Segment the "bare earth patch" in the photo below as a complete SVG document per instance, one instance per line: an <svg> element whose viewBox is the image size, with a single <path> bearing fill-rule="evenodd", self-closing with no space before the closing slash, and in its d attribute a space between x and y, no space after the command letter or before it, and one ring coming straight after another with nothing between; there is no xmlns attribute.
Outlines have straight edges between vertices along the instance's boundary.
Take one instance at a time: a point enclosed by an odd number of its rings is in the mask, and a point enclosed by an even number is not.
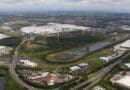
<svg viewBox="0 0 130 90"><path fill-rule="evenodd" d="M43 46L37 44L27 43L26 47L27 45L27 48L38 48Z"/></svg>
<svg viewBox="0 0 130 90"><path fill-rule="evenodd" d="M56 54L58 55L54 56L55 59L60 60L68 61L73 59L74 57L75 56L70 54L64 53L60 54Z"/></svg>

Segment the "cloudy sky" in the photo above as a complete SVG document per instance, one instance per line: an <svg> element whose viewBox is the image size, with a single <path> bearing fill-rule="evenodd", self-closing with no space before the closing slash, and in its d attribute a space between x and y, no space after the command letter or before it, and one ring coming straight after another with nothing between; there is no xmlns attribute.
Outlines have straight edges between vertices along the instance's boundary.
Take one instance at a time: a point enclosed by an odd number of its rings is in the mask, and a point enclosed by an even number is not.
<svg viewBox="0 0 130 90"><path fill-rule="evenodd" d="M98 11L102 10L115 11L130 12L130 0L0 0L0 11L13 11L17 10L20 11L33 10L31 11L40 10L100 10Z"/></svg>

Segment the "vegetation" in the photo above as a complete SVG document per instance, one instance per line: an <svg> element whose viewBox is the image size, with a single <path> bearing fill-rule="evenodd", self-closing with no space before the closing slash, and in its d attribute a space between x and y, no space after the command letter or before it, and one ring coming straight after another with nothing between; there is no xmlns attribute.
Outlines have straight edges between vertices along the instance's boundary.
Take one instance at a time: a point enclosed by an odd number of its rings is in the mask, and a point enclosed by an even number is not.
<svg viewBox="0 0 130 90"><path fill-rule="evenodd" d="M48 45L50 49L55 50L53 49L66 50L81 46L95 42L101 41L106 39L108 36L108 35L101 33L93 33L93 34L90 32L86 32L85 34L81 34L83 33L79 31L80 32L76 32L68 33L63 35L61 34L59 38L59 39L58 41L58 37L55 36L47 38Z"/></svg>
<svg viewBox="0 0 130 90"><path fill-rule="evenodd" d="M112 84L110 80L115 74L121 71L125 71L130 70L125 66L123 65L125 64L121 64L119 65L110 72L99 84L104 87L108 90L130 90L124 87L122 87L116 84ZM129 62L130 58L130 56L129 56L122 61L126 62Z"/></svg>
<svg viewBox="0 0 130 90"><path fill-rule="evenodd" d="M100 33L99 35L99 33L95 34L91 34L87 32L86 32L85 36L84 34L83 36L81 32L74 32L76 33L71 34L73 33L69 34L61 35L60 40L61 41L57 41L57 37L50 37L46 39L47 43L47 45L42 45L42 47L33 48L29 48L28 49L27 44L23 45L20 50L21 55L26 55L30 57L40 59L42 62L43 60L49 63L51 62L47 61L46 60L46 56L50 55L52 52L52 54L55 53L70 49L77 48L77 47L91 43L103 40L108 36L104 36L106 35ZM35 42L38 40L43 40L43 37L37 36L35 41L31 42L32 43L38 44ZM77 58L78 57L74 58L77 59Z"/></svg>
<svg viewBox="0 0 130 90"><path fill-rule="evenodd" d="M22 34L18 31L14 31L6 30L0 30L0 34L1 33L11 36L20 36Z"/></svg>
<svg viewBox="0 0 130 90"><path fill-rule="evenodd" d="M20 45L21 39L20 37L9 37L11 38L7 38L0 40L0 45L11 46L17 46L19 43Z"/></svg>
<svg viewBox="0 0 130 90"><path fill-rule="evenodd" d="M5 66L0 66L0 76L2 76L6 78L5 89L6 90L27 90L27 89L21 86L10 76L9 72L9 68Z"/></svg>
<svg viewBox="0 0 130 90"><path fill-rule="evenodd" d="M31 59L35 61L41 65L45 65L42 67L46 66L45 67L47 66L54 69L51 70L54 70L58 68L60 69L57 70L62 73L63 73L67 71L69 69L66 69L67 67L68 68L73 65L76 65L76 63L80 63L84 62L85 63L89 63L90 65L90 66L87 72L86 73L86 74L94 72L97 70L98 70L103 67L110 64L111 62L110 63L104 62L99 60L99 57L104 56L111 55L113 52L113 48L110 48L114 45L113 44L108 47L106 47L101 50L97 51L93 53L87 54L82 57L79 58L79 57L74 60L67 62L62 61L64 62L62 63L57 61L55 62L56 61L52 58L51 57L48 61L48 56L51 55L53 55L54 52L54 54L60 51L55 47L55 44L52 50L49 46L50 45L42 45L42 48L41 46L36 48L27 48L27 45L25 44L21 47L20 51L20 55L31 57ZM43 37L38 37L35 39L40 39ZM61 65L63 66L59 68L58 66L57 65L61 66ZM62 69L61 71L60 68L62 68ZM33 41L32 43L34 43ZM64 67L65 69L64 71ZM50 60L52 61L49 61ZM44 64L41 64L42 63ZM64 66L65 64L65 67ZM61 72L62 71L64 72ZM69 74L69 71L68 72Z"/></svg>

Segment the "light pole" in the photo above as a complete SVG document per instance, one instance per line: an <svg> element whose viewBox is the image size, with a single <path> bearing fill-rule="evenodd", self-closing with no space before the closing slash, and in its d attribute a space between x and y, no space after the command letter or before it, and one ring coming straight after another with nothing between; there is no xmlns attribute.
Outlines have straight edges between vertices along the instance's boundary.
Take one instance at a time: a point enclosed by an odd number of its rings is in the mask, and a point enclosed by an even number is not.
<svg viewBox="0 0 130 90"><path fill-rule="evenodd" d="M60 32L58 28L56 26L55 29L57 32L57 40L59 43L60 39Z"/></svg>

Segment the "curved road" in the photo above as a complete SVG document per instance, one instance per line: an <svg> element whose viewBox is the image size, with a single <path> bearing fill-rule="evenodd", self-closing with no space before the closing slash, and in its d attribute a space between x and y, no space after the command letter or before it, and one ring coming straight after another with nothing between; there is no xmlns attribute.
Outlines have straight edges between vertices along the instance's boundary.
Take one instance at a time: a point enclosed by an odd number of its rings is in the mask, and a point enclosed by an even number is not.
<svg viewBox="0 0 130 90"><path fill-rule="evenodd" d="M15 70L15 69L17 65L18 55L18 53L20 46L26 42L27 38L24 38L21 43L17 46L14 52L14 53L13 57L12 62L9 67L10 69L9 70L11 75L14 79L15 80L21 85L29 90L45 90L43 89L38 89L31 86L22 81L17 74Z"/></svg>

